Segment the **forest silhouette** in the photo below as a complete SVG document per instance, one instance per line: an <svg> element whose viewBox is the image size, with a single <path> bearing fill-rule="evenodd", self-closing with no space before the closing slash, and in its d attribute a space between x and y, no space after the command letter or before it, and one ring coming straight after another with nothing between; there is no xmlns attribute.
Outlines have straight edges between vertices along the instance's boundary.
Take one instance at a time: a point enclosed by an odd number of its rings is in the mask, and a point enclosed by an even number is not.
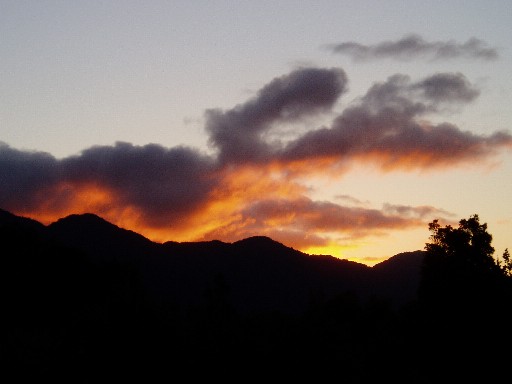
<svg viewBox="0 0 512 384"><path fill-rule="evenodd" d="M92 214L72 215L46 226L36 221L0 210L2 332L0 352L5 383L44 381L73 383L162 383L213 380L245 382L305 379L323 382L334 380L345 383L438 383L480 378L490 383L508 375L512 312L512 263L507 249L500 258L494 255L492 236L476 214L460 221L458 227L442 226L435 219L429 226L430 235L424 249L397 255L373 267L328 256L310 256L265 237L253 237L236 242L154 243L138 234L118 227Z"/></svg>

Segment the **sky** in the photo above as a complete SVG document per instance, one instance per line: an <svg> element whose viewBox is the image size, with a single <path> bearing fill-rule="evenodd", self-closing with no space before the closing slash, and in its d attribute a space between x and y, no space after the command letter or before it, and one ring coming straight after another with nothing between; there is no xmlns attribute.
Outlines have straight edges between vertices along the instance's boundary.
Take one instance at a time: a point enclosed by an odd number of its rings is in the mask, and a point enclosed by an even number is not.
<svg viewBox="0 0 512 384"><path fill-rule="evenodd" d="M324 254L372 265L399 253L422 249L429 240L428 223L436 219L443 225L457 225L459 220L477 214L492 235L497 257L512 244L512 113L512 1L296 1L162 1L46 1L0 0L0 208L49 224L69 214L90 212L158 242L219 240L232 242L251 236L268 236L286 245L311 254Z"/></svg>

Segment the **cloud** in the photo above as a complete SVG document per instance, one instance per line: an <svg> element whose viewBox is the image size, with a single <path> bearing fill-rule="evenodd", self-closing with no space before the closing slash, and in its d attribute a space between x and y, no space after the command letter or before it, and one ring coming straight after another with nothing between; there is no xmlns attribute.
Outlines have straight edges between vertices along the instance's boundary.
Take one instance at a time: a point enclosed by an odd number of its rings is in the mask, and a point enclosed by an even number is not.
<svg viewBox="0 0 512 384"><path fill-rule="evenodd" d="M342 233L344 241L354 240L376 232L383 232L393 229L402 229L421 227L428 221L438 217L449 217L453 215L449 212L429 206L422 206L418 207L385 205L381 210L358 207L349 207L326 201L315 201L303 196L294 199L270 198L263 197L259 200L250 201L233 216L233 220L221 226L206 234L203 239L209 240L221 237L233 241L245 237L263 234L284 242L293 240L293 244L303 249L318 246L323 246L331 242L334 237L340 237Z"/></svg>
<svg viewBox="0 0 512 384"><path fill-rule="evenodd" d="M479 96L480 91L470 84L466 77L460 73L437 73L413 85L412 90L416 89L420 90L425 98L433 102L457 102L464 103L471 102Z"/></svg>
<svg viewBox="0 0 512 384"><path fill-rule="evenodd" d="M426 220L450 217L449 211L427 206L416 207L389 205L374 209L344 195L339 196L355 204L348 206L331 202L311 200L307 176L337 177L358 162L370 162L386 170L422 170L452 166L470 161L478 164L505 148L512 148L512 136L504 131L487 135L476 135L447 122L435 124L427 122L428 115L473 102L480 92L461 73L437 73L414 82L408 76L397 74L371 86L367 93L348 106L328 126L310 127L305 133L301 130L285 142L269 141L270 134L284 124L302 123L319 113L331 110L347 88L348 79L342 69L301 68L270 81L252 98L226 111L215 109L207 111L205 128L215 153L207 155L194 148L180 146L169 148L155 144L139 146L121 141L112 146L93 146L74 156L58 159L47 153L14 149L0 142L0 207L47 222L72 213L94 212L119 225L138 231L155 240L191 241L205 239L232 241L251 235L266 235L300 249L328 245L340 239L347 242L367 236L426 225Z"/></svg>
<svg viewBox="0 0 512 384"><path fill-rule="evenodd" d="M347 79L344 71L337 68L326 69L310 68L302 68L280 77L276 78L259 90L256 97L227 111L216 109L207 110L205 114L206 118L206 130L210 135L209 140L211 145L219 151L219 160L224 163L239 163L263 161L268 161L273 148L271 144L262 140L262 134L271 129L273 124L296 121L306 116L330 109L335 103L341 94L346 91Z"/></svg>
<svg viewBox="0 0 512 384"><path fill-rule="evenodd" d="M371 230L377 228L395 228L412 224L407 217L396 215L398 211L387 210L388 214L381 210L356 207L346 207L327 201L314 201L308 198L301 198L293 200L264 200L258 201L244 209L242 217L247 216L255 219L255 223L261 223L264 227L269 220L275 227L292 225L305 231L314 233L344 230ZM423 217L426 212L422 209L416 211L411 206L406 215L411 217L413 213L420 213Z"/></svg>
<svg viewBox="0 0 512 384"><path fill-rule="evenodd" d="M335 198L346 202L352 205L364 206L369 204L371 202L367 201L362 201L359 199L355 197L348 195L344 194L341 194L334 196Z"/></svg>
<svg viewBox="0 0 512 384"><path fill-rule="evenodd" d="M59 181L60 177L58 165L58 161L48 153L31 151L23 151L12 148L5 143L0 142L0 201L1 205L7 208L15 210L24 209L30 209L36 207L48 196L45 192Z"/></svg>
<svg viewBox="0 0 512 384"><path fill-rule="evenodd" d="M88 195L99 194L104 198L89 196L88 200L92 205L87 208L107 213L109 204L137 210L140 214L140 219L149 225L162 225L176 222L200 208L217 182L213 159L199 154L196 150L180 147L168 149L156 144L137 146L127 143L119 142L114 146L97 146L84 150L81 154L58 160L46 153L38 152L25 152L13 149L4 143L0 147L0 202L2 206L16 210L28 211L47 206L75 209L78 201L84 202L83 198L78 199L79 191L87 191Z"/></svg>
<svg viewBox="0 0 512 384"><path fill-rule="evenodd" d="M404 217L417 218L427 218L429 219L437 217L454 217L454 214L448 211L431 206L419 206L415 207L403 205L399 205L389 204L385 203L383 207L382 212L387 215Z"/></svg>
<svg viewBox="0 0 512 384"><path fill-rule="evenodd" d="M216 178L214 160L191 148L183 147L166 148L155 144L137 146L119 141L115 146L96 146L83 151L80 155L67 158L61 162L64 179L69 182L78 183L94 183L106 188L114 193L119 204L136 207L142 211L146 222L151 223L169 223L197 209L208 199L208 195L218 182Z"/></svg>
<svg viewBox="0 0 512 384"><path fill-rule="evenodd" d="M345 42L329 45L328 49L335 53L350 56L353 60L360 61L366 61L387 58L402 60L411 60L419 58L429 58L433 60L460 58L465 58L483 60L496 60L499 56L498 51L495 47L490 47L483 41L473 37L463 43L458 43L452 40L444 41L427 41L419 35L412 34L395 41L385 41L371 45L365 45L355 42Z"/></svg>
<svg viewBox="0 0 512 384"><path fill-rule="evenodd" d="M346 108L333 122L331 126L312 130L292 141L282 150L280 155L283 162L328 159L334 164L341 162L361 161L374 163L385 170L400 169L430 169L443 166L451 166L479 159L484 160L488 157L497 154L499 150L512 148L512 136L505 132L496 132L490 135L477 135L467 131L463 131L453 124L447 123L431 124L426 119L426 115L438 112L451 105L472 102L480 92L470 84L462 74L438 73L413 83L407 75L393 75L384 82L374 84L360 100Z"/></svg>

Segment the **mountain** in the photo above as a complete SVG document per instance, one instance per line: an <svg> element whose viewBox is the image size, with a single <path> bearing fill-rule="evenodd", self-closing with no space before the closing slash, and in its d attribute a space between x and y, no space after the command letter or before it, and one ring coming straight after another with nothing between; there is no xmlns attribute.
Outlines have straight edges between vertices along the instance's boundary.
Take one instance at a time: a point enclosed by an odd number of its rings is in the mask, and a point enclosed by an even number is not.
<svg viewBox="0 0 512 384"><path fill-rule="evenodd" d="M157 382L157 375L189 375L191 379L209 377L223 378L250 371L253 378L281 373L290 379L292 372L315 373L315 378L320 378L319 366L324 373L344 372L343 377L356 380L363 365L381 364L383 349L390 348L397 353L404 346L386 337L397 331L390 311L415 300L423 252L419 251L400 254L372 267L330 256L313 256L286 246L267 237L257 236L230 243L220 241L155 243L139 234L119 227L94 214L70 215L46 226L34 220L0 210L0 298L5 316L0 357L25 382L43 378L66 382Z"/></svg>
<svg viewBox="0 0 512 384"><path fill-rule="evenodd" d="M382 296L391 298L397 303L404 304L410 301L414 298L419 286L419 282L425 251L421 250L416 251L400 253L388 259L373 266L372 270L373 274L374 283Z"/></svg>
<svg viewBox="0 0 512 384"><path fill-rule="evenodd" d="M7 211L0 208L0 227L4 228L7 227L13 227L22 228L28 231L33 231L31 232L43 230L44 225L37 221L32 219L20 216L15 215Z"/></svg>
<svg viewBox="0 0 512 384"><path fill-rule="evenodd" d="M92 259L98 262L104 262L116 260L122 261L135 260L152 248L155 244L140 234L119 227L94 214L73 214L58 220L47 227L48 236L53 238L65 245L79 249L83 251Z"/></svg>
<svg viewBox="0 0 512 384"><path fill-rule="evenodd" d="M20 228L39 232L43 239L75 250L85 255L88 261L101 265L117 264L137 275L146 291L159 300L184 308L200 304L208 290L213 289L220 279L229 289L229 299L238 311L280 311L296 313L307 309L312 300L320 299L328 300L341 293L350 291L364 299L374 295L385 297L398 306L415 298L423 252L419 251L400 254L372 267L326 255L309 255L262 236L251 237L232 243L217 241L180 243L176 242L156 243L135 232L121 228L93 214L69 215L47 226L30 219L16 216L6 211L0 211L0 227L15 225Z"/></svg>
<svg viewBox="0 0 512 384"><path fill-rule="evenodd" d="M4 381L11 383L50 381L54 383L149 383L215 380L226 382L284 380L311 380L325 382L334 378L347 383L395 382L400 383L430 383L472 378L477 372L489 378L495 373L502 375L508 355L488 352L505 350L512 340L505 327L512 319L512 284L507 276L480 274L464 286L458 283L439 288L439 275L461 282L468 270L439 269L429 283L435 285L432 292L422 279L423 297L417 298L425 251L400 253L372 267L326 255L312 256L263 236L255 236L231 243L221 241L156 243L136 233L117 226L96 215L70 215L48 225L0 209L0 302L2 306L2 326L0 330L0 359Z"/></svg>

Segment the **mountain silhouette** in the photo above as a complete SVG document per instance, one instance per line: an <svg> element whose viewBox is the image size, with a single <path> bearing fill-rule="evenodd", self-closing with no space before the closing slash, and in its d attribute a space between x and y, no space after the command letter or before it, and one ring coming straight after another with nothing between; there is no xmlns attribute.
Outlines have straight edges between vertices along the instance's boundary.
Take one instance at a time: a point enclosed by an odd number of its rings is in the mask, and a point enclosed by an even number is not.
<svg viewBox="0 0 512 384"><path fill-rule="evenodd" d="M169 375L168 366L172 365L174 372L200 377L196 364L207 367L212 376L226 377L222 370L226 364L263 375L278 371L287 375L298 366L309 367L308 372L325 365L323 373L344 367L346 378L359 376L357 367L372 356L356 346L376 321L388 318L388 311L401 308L416 299L423 251L402 253L372 267L326 255L309 255L263 236L255 236L231 243L219 241L156 243L135 232L121 228L94 214L70 215L48 225L0 209L0 244L2 256L1 295L8 325L1 357L15 370L21 372L20 381L48 378L69 382L74 377L83 382L157 382L157 375Z"/></svg>
<svg viewBox="0 0 512 384"><path fill-rule="evenodd" d="M141 235L129 230L121 228L111 223L96 215L88 213L89 214L75 214L62 218L51 224L47 228L48 236L68 246L79 249L86 253L91 259L97 262L104 262L116 260L126 262L130 260L134 261L149 251L155 244L148 239Z"/></svg>
<svg viewBox="0 0 512 384"><path fill-rule="evenodd" d="M90 262L98 264L116 263L137 273L146 289L155 297L182 307L200 305L205 293L217 279L222 278L230 289L232 303L237 310L248 311L272 310L297 313L306 310L311 301L321 297L326 300L344 292L351 291L364 299L374 295L384 296L392 302L399 305L415 298L419 276L419 267L423 255L422 251L400 254L372 267L359 263L324 255L308 255L264 236L255 236L232 243L218 241L198 242L174 242L156 243L135 232L121 228L94 214L69 215L45 227L36 221L2 212L0 225L22 224L24 228L37 229L45 239L76 250L85 255Z"/></svg>
<svg viewBox="0 0 512 384"><path fill-rule="evenodd" d="M219 241L156 243L135 232L119 227L94 214L68 215L48 225L0 209L0 299L3 323L0 329L0 357L4 382L23 383L45 380L55 383L156 383L174 381L220 380L225 382L284 380L311 380L322 382L335 378L348 383L394 382L399 383L435 383L474 378L478 373L493 382L494 377L501 377L507 363L506 349L512 339L506 329L512 318L512 287L509 277L499 274L475 273L472 278L461 263L462 270L451 264L446 269L422 250L400 253L372 267L326 255L310 255L263 236L254 236L231 243ZM426 264L435 272L433 279L425 280ZM439 276L443 276L446 287L440 286Z"/></svg>
<svg viewBox="0 0 512 384"><path fill-rule="evenodd" d="M29 231L41 231L45 226L41 223L35 220L25 217L15 215L7 211L0 208L0 227L4 228L7 227L15 227Z"/></svg>
<svg viewBox="0 0 512 384"><path fill-rule="evenodd" d="M218 241L198 242L174 242L156 243L135 232L121 228L94 214L75 214L62 218L47 226L31 219L17 216L3 210L0 213L0 227L12 227L38 233L41 238L80 252L92 263L103 265L115 263L138 274L144 287L160 300L171 302L181 307L198 305L217 279L222 278L230 289L232 303L237 310L250 311L271 310L296 313L306 310L311 301L320 298L327 300L341 293L350 291L364 299L374 295L381 296L397 305L401 305L415 298L419 278L420 266L424 252L420 251L398 254L372 267L363 264L326 255L308 255L264 236L255 236L232 243Z"/></svg>

